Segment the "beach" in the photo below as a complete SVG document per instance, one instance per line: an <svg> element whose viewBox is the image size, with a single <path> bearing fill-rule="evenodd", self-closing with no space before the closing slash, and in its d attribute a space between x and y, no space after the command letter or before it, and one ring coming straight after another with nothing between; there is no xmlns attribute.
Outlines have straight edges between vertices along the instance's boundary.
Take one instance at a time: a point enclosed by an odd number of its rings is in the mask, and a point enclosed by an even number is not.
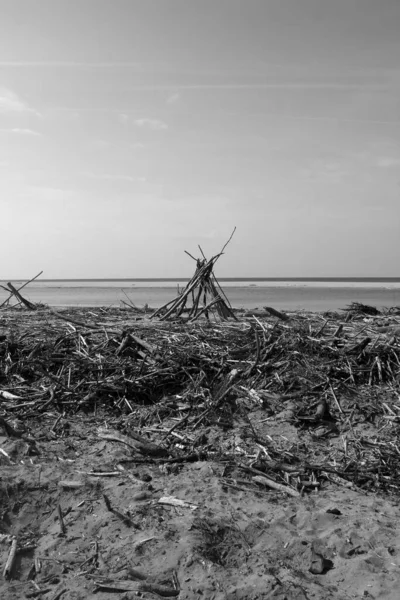
<svg viewBox="0 0 400 600"><path fill-rule="evenodd" d="M400 561L399 499L400 495L398 433L400 414L398 391L400 371L400 316L398 311L377 311L354 304L353 310L335 313L246 311L226 320L167 319L124 308L3 308L0 312L0 443L2 528L0 534L0 558L5 574L0 584L2 598L32 597L35 592L46 598L65 597L69 599L155 597L235 599L282 598L397 598Z"/></svg>
<svg viewBox="0 0 400 600"><path fill-rule="evenodd" d="M388 307L400 305L400 280L339 280L269 280L261 279L255 280L222 280L221 284L232 306L236 308L252 308L270 305L283 310L302 310L318 312L342 309L354 301L379 307ZM157 308L175 297L179 288L182 291L188 280L105 280L33 281L25 290L26 297L33 302L39 302L53 306L123 306L125 302L132 303L139 307L146 305ZM0 288L0 304L8 296L4 290ZM16 286L22 285L23 281L14 281Z"/></svg>
<svg viewBox="0 0 400 600"><path fill-rule="evenodd" d="M400 174L400 0L84 0L0 0L0 240L0 600L400 600L400 274L399 270Z"/></svg>

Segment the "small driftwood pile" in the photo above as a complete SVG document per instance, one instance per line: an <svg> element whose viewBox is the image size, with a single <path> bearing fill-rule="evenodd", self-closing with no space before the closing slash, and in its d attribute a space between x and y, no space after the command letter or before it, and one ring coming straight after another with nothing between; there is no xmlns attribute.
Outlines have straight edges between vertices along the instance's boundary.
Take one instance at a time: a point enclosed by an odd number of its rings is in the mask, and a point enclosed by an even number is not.
<svg viewBox="0 0 400 600"><path fill-rule="evenodd" d="M210 314L221 320L225 320L231 318L237 320L231 306L214 273L214 267L219 258L223 255L225 249L231 240L237 227L235 227L230 237L223 247L220 253L207 260L200 246L199 247L203 259L195 259L189 252L185 251L196 263L196 269L192 278L184 289L179 293L177 297L155 311L151 318L157 317L161 320L175 319L180 317L184 312L188 313L187 319L190 321L195 321L200 317L204 315L208 321Z"/></svg>
<svg viewBox="0 0 400 600"><path fill-rule="evenodd" d="M218 317L222 320L230 318L237 319L226 296L219 284L213 272L214 266L222 253L220 253L209 260L205 259L198 259L196 262L196 270L194 275L182 292L175 298L154 312L152 318L157 317L161 320L175 319L179 317L186 311L188 315L187 317L189 321L194 321L203 316L209 318L210 313Z"/></svg>
<svg viewBox="0 0 400 600"><path fill-rule="evenodd" d="M37 306L22 296L21 291L24 288L30 283L38 278L44 272L42 271L37 275L33 278L26 282L21 286L17 289L11 282L7 282L7 286L0 285L0 287L10 294L0 305L0 309L4 307L10 306L10 301L14 298L17 302L14 306L22 305L29 310L36 310Z"/></svg>

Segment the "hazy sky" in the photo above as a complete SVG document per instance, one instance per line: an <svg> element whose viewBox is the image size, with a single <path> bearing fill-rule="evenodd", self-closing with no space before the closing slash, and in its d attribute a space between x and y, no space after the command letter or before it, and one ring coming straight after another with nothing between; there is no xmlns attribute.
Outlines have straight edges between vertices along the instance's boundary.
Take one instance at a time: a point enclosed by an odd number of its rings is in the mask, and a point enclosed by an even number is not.
<svg viewBox="0 0 400 600"><path fill-rule="evenodd" d="M194 266L183 250L198 255L197 243L209 256L220 249L236 224L237 232L218 268L219 276L399 276L400 221L400 0L0 0L0 278L30 277L43 269L46 278L83 277L169 277L190 275Z"/></svg>

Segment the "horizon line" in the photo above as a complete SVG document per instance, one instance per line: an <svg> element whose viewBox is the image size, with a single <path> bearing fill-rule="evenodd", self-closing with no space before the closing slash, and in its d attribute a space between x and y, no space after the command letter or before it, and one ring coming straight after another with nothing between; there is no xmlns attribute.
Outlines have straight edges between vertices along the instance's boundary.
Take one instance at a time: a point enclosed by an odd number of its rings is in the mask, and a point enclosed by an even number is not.
<svg viewBox="0 0 400 600"><path fill-rule="evenodd" d="M358 281L362 282L375 281L400 281L400 276L386 276L381 277L373 276L335 276L329 277L325 276L321 277L259 277L216 277L220 281L305 281L322 281L326 282L333 281ZM123 281L151 282L155 281L172 282L190 281L192 276L184 277L145 277L97 278L39 278L34 280L37 282L72 282L80 281L95 282L108 281L112 282ZM0 281L4 282L7 281L31 281L26 278L2 278Z"/></svg>

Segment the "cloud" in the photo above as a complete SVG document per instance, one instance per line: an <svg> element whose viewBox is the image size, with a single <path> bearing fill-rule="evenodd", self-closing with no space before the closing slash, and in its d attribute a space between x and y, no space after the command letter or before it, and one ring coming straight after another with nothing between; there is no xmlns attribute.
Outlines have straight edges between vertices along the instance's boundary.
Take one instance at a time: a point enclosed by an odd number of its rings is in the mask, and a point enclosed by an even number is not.
<svg viewBox="0 0 400 600"><path fill-rule="evenodd" d="M345 172L342 166L339 162L334 160L315 159L308 162L308 165L304 168L300 169L300 176L307 181L313 183L341 183L345 174Z"/></svg>
<svg viewBox="0 0 400 600"><path fill-rule="evenodd" d="M0 129L0 133L11 134L22 135L36 137L40 136L42 135L38 132L31 129L25 128L13 128L11 129Z"/></svg>
<svg viewBox="0 0 400 600"><path fill-rule="evenodd" d="M169 97L167 99L167 103L170 104L175 104L179 102L181 98L181 97L180 93L176 92L169 95Z"/></svg>
<svg viewBox="0 0 400 600"><path fill-rule="evenodd" d="M93 149L94 150L104 150L108 148L109 148L110 144L109 142L103 139L96 139L98 140L93 140L88 144L89 148Z"/></svg>
<svg viewBox="0 0 400 600"><path fill-rule="evenodd" d="M140 142L133 142L129 144L129 147L135 150L141 150L145 148L146 147L145 144L144 144Z"/></svg>
<svg viewBox="0 0 400 600"><path fill-rule="evenodd" d="M123 113L122 113L118 115L118 119L120 122L120 123L124 124L128 123L129 119L129 116L127 114Z"/></svg>
<svg viewBox="0 0 400 600"><path fill-rule="evenodd" d="M34 130L26 128L14 128L10 130L13 133L23 135L35 136L39 136L42 135L38 132Z"/></svg>
<svg viewBox="0 0 400 600"><path fill-rule="evenodd" d="M144 68L144 64L139 62L124 62L114 61L92 62L62 61L0 61L0 67L19 67L24 68L28 67L49 68L95 68L113 68L117 67L122 68L137 69L142 71Z"/></svg>
<svg viewBox="0 0 400 600"><path fill-rule="evenodd" d="M4 88L0 88L0 113L30 113L39 116L39 113L38 113L27 105L19 96L12 91L8 89Z"/></svg>
<svg viewBox="0 0 400 600"><path fill-rule="evenodd" d="M384 168L400 167L400 158L396 157L382 157L378 159L377 163L379 167Z"/></svg>
<svg viewBox="0 0 400 600"><path fill-rule="evenodd" d="M168 129L168 125L162 121L156 119L146 118L142 118L140 119L136 119L135 121L135 125L139 127L147 128L153 130L164 130Z"/></svg>
<svg viewBox="0 0 400 600"><path fill-rule="evenodd" d="M343 81L323 81L313 80L295 81L288 80L286 81L244 82L238 81L233 81L229 83L181 83L177 82L173 84L178 93L183 90L193 91L200 90L280 90L358 90L362 91L397 92L399 87L398 83L363 83ZM137 92L160 91L170 92L171 88L171 84L164 83L156 84L134 85L130 89Z"/></svg>
<svg viewBox="0 0 400 600"><path fill-rule="evenodd" d="M88 173L87 175L92 178L97 179L111 181L119 181L133 183L146 183L146 177L135 177L127 175L117 175L104 173L100 174L92 173Z"/></svg>
<svg viewBox="0 0 400 600"><path fill-rule="evenodd" d="M94 177L103 180L114 181L135 182L136 180L134 177L126 175L118 175L106 174L102 174Z"/></svg>

